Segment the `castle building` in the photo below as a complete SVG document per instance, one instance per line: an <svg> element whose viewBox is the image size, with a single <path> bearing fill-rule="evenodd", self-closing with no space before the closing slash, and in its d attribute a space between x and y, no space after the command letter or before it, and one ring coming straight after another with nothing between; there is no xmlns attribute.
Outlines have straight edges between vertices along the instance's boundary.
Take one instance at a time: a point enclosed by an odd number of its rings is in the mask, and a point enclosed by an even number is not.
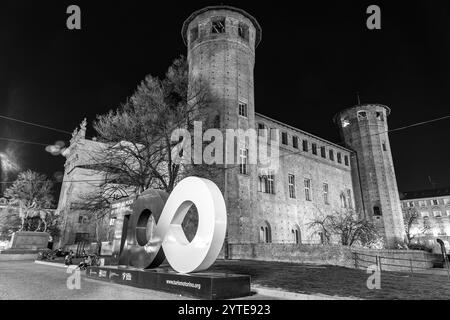
<svg viewBox="0 0 450 320"><path fill-rule="evenodd" d="M190 79L200 78L205 80L215 98L209 108L218 121L221 131L229 129L256 130L260 139L266 134L280 142L279 167L273 171L259 165L248 163L249 149L246 137L239 137L236 148L242 165L228 166L214 180L223 192L227 207L228 217L227 240L228 244L275 243L320 243L324 241L323 234L311 228L310 224L314 219L353 210L376 224L384 236L387 246L395 247L397 242L404 242L404 232L401 207L387 130L387 122L390 111L388 107L377 104L358 105L344 110L336 115L334 119L341 133L344 144L339 145L270 118L256 112L254 94L254 72L257 48L262 39L262 29L255 18L243 10L223 5L203 8L193 13L183 24L182 37L187 47ZM68 207L69 184L61 191L60 210ZM74 170L70 164L66 165L66 176L71 175L67 171ZM77 152L71 152L72 158ZM68 163L75 161L68 159Z"/></svg>

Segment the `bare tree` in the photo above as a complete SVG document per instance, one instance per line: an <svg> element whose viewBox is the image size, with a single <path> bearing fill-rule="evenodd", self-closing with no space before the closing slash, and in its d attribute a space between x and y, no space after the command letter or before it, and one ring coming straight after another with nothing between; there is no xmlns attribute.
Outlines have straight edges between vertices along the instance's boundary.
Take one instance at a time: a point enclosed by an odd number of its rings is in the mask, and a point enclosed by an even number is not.
<svg viewBox="0 0 450 320"><path fill-rule="evenodd" d="M431 228L429 225L425 224L423 227L415 229L414 226L418 226L419 224L419 214L416 208L407 208L403 215L406 238L408 247L410 246L413 240L417 237L421 235L423 235Z"/></svg>
<svg viewBox="0 0 450 320"><path fill-rule="evenodd" d="M347 210L341 213L337 212L333 215L328 215L324 217L319 217L313 220L309 225L310 228L314 228L318 232L322 232L328 244L333 237L338 237L341 245L347 246L351 246L357 243L366 244L375 241L378 236L375 226L367 220L361 218L352 210Z"/></svg>

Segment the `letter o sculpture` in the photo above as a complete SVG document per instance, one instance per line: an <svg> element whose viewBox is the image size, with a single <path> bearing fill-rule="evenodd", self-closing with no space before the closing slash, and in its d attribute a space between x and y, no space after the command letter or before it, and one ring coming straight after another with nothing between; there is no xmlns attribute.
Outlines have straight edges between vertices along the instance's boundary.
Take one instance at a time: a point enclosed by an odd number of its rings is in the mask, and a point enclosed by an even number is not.
<svg viewBox="0 0 450 320"><path fill-rule="evenodd" d="M174 270L180 273L198 272L208 269L214 262L219 254L224 242L227 223L227 216L225 202L221 192L214 182L206 179L195 177L188 177L180 182L174 189L164 205L164 197L160 192L152 191L146 195L154 199L138 198L134 205L134 212L128 228L126 242L121 253L119 264L129 264L136 267L147 268L153 268L158 266L162 263L164 256ZM198 214L198 225L196 234L193 240L189 243L182 228L182 222L192 205L196 206ZM150 214L155 221L156 225L151 239L146 239L146 227ZM162 204L164 206L161 213Z"/></svg>

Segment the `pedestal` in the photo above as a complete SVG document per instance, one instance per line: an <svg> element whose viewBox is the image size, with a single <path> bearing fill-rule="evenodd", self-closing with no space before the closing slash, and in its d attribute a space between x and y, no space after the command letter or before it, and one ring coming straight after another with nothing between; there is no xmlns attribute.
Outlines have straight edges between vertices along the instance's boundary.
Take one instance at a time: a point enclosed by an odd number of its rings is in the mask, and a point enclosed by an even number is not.
<svg viewBox="0 0 450 320"><path fill-rule="evenodd" d="M207 273L179 274L169 269L165 269L161 268L149 270L142 270L125 267L109 266L103 267L89 267L85 274L88 278L143 288L160 291L191 297L211 300L236 298L250 295L250 276L246 275L241 275L218 273Z"/></svg>

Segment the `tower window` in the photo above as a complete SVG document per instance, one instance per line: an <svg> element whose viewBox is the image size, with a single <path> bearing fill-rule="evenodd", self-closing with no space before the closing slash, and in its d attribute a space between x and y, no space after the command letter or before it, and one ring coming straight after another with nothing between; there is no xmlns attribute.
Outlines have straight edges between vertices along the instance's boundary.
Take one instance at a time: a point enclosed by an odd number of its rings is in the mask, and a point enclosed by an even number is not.
<svg viewBox="0 0 450 320"><path fill-rule="evenodd" d="M349 166L349 158L346 154L346 156L344 156L344 162L346 166Z"/></svg>
<svg viewBox="0 0 450 320"><path fill-rule="evenodd" d="M374 217L375 216L380 216L382 215L380 207L376 206L373 208Z"/></svg>
<svg viewBox="0 0 450 320"><path fill-rule="evenodd" d="M363 111L359 111L361 112L358 112L358 120L366 120L367 118L367 112Z"/></svg>
<svg viewBox="0 0 450 320"><path fill-rule="evenodd" d="M341 153L337 153L337 162L341 164L342 162L342 157Z"/></svg>
<svg viewBox="0 0 450 320"><path fill-rule="evenodd" d="M322 158L326 158L326 151L325 147L321 147L321 156Z"/></svg>
<svg viewBox="0 0 450 320"><path fill-rule="evenodd" d="M308 142L307 140L303 140L302 144L303 150L304 152L308 152Z"/></svg>
<svg viewBox="0 0 450 320"><path fill-rule="evenodd" d="M312 146L312 153L315 155L317 155L317 144L313 143Z"/></svg>
<svg viewBox="0 0 450 320"><path fill-rule="evenodd" d="M288 145L288 136L287 132L282 132L282 144L284 145Z"/></svg>
<svg viewBox="0 0 450 320"><path fill-rule="evenodd" d="M292 143L293 141L293 146L296 150L297 149L299 148L298 143L299 139L297 138L299 137L293 136Z"/></svg>
<svg viewBox="0 0 450 320"><path fill-rule="evenodd" d="M239 115L244 117L248 117L248 108L247 104L243 102L239 102Z"/></svg>
<svg viewBox="0 0 450 320"><path fill-rule="evenodd" d="M198 38L199 30L198 26L193 27L190 31L190 42L193 42Z"/></svg>
<svg viewBox="0 0 450 320"><path fill-rule="evenodd" d="M240 37L247 41L249 41L249 26L244 23L240 22L238 28L238 33Z"/></svg>
<svg viewBox="0 0 450 320"><path fill-rule="evenodd" d="M297 198L296 197L295 186L295 176L290 174L288 176L289 197L293 199Z"/></svg>
<svg viewBox="0 0 450 320"><path fill-rule="evenodd" d="M384 121L384 116L382 112L376 112L376 116L377 120Z"/></svg>
<svg viewBox="0 0 450 320"><path fill-rule="evenodd" d="M225 33L226 29L225 28L225 18L223 17L217 17L212 20L212 28L211 33L216 34L218 34Z"/></svg>
<svg viewBox="0 0 450 320"><path fill-rule="evenodd" d="M334 161L334 151L330 149L329 152L329 159L332 161Z"/></svg>
<svg viewBox="0 0 450 320"><path fill-rule="evenodd" d="M387 151L386 141L385 143L384 141L382 145L383 151Z"/></svg>

